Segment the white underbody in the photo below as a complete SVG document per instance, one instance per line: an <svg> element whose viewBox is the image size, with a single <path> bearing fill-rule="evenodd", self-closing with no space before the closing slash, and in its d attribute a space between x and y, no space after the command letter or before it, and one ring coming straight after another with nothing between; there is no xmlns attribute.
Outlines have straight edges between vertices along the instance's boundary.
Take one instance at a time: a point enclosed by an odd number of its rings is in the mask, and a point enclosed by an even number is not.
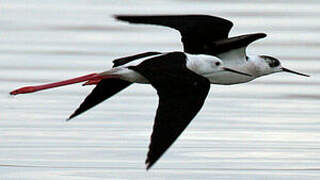
<svg viewBox="0 0 320 180"><path fill-rule="evenodd" d="M218 72L214 74L209 77L207 77L211 83L212 84L216 84L229 85L243 83L248 82L256 78L252 77L250 77L233 73L231 72L223 71L225 72Z"/></svg>
<svg viewBox="0 0 320 180"><path fill-rule="evenodd" d="M232 53L226 55L222 54L218 57L206 55L194 55L185 53L187 57L187 65L186 63L187 68L200 75L205 77L209 79L212 84L221 84L226 85L242 83L250 81L262 75L257 68L257 65L255 61L243 61L240 63L234 63L238 61L234 59L231 60L227 58L235 58ZM151 56L144 58L142 58L114 68L110 70L103 73L107 75L117 75L121 79L132 82L137 83L149 83L148 80L137 72L127 68L127 67L131 66L135 66L147 59L153 58L158 56L162 56L163 54ZM223 62L225 67L231 68L238 71L247 73L253 75L252 77L247 76L227 71L216 71L211 73L205 72L201 63L207 58L214 59L219 59ZM244 58L243 56L238 58Z"/></svg>

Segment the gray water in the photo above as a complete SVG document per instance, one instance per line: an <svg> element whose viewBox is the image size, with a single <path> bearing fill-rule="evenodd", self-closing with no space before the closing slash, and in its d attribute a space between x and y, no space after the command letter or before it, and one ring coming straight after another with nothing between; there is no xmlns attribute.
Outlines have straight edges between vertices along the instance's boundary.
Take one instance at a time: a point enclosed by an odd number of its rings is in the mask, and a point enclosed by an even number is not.
<svg viewBox="0 0 320 180"><path fill-rule="evenodd" d="M170 1L104 1L100 0L88 1L71 0L67 1L5 0L0 3L0 82L0 179L11 180L48 180L65 179L72 180L133 179L270 179L320 179L320 91L320 63L319 59L320 35L320 2L315 0L306 1L292 0L275 1L271 0L258 3L250 1L184 1L180 0ZM35 93L27 95L9 96L8 92L18 87L56 81L94 72L99 72L111 67L113 59L146 51L167 51L182 50L179 33L167 28L142 25L131 25L116 21L111 17L115 14L207 14L221 16L232 20L235 25L231 33L232 36L245 33L260 32L268 33L268 37L253 44L248 49L248 54L267 54L277 56L286 67L310 74L312 78L306 78L284 73L279 73L261 78L249 83L230 86L213 85L203 108L183 134L150 171L146 172L144 163L157 104L157 92L148 85L134 85L102 104L69 122L64 121L82 101L93 87L83 87L79 84Z"/></svg>

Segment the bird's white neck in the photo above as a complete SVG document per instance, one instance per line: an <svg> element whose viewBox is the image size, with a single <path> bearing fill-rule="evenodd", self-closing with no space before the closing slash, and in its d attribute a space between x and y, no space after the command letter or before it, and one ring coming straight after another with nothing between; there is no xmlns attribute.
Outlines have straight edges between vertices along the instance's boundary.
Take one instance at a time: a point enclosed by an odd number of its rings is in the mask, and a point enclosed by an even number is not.
<svg viewBox="0 0 320 180"><path fill-rule="evenodd" d="M238 71L247 73L251 75L252 75L252 77L246 76L241 75L230 72L224 71L212 74L206 76L210 81L211 83L216 84L221 84L226 85L237 84L251 81L261 76L269 74L268 67L266 63L258 56L250 56L246 58L245 57L241 57L239 58L244 58L246 59L241 59L242 63L236 64L232 63L228 63L229 60L226 60L222 59L222 60L226 65L224 66L234 69ZM231 60L234 61L240 61L238 60Z"/></svg>

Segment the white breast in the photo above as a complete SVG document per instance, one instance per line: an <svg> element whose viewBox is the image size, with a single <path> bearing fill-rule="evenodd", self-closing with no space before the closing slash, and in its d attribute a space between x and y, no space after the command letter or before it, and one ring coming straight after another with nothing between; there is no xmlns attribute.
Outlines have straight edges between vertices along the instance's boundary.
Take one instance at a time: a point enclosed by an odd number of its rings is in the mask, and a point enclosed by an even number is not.
<svg viewBox="0 0 320 180"><path fill-rule="evenodd" d="M219 84L226 85L237 84L247 82L252 80L256 78L252 77L251 77L238 74L226 71L221 71L223 72L218 72L207 76L207 77L212 84Z"/></svg>

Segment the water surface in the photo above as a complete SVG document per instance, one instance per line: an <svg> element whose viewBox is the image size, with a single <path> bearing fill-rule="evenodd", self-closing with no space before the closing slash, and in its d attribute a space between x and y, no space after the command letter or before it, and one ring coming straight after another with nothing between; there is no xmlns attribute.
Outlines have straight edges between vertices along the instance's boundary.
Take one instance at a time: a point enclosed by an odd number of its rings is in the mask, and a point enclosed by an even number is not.
<svg viewBox="0 0 320 180"><path fill-rule="evenodd" d="M276 1L272 0L255 3L251 1L203 1L195 3L191 1L112 1L20 1L12 0L1 3L0 10L0 56L2 60L0 64L0 105L2 112L0 116L0 179L18 180L67 179L75 180L126 179L295 179L320 179L320 105L319 101L320 73L319 48L320 44L319 1ZM178 140L148 173L145 169L144 162L157 104L156 91L149 86L143 85L134 85L113 98L69 122L64 121L82 101L93 87L85 87L74 85L21 96L12 97L7 94L13 89L25 85L45 83L64 79L89 73L102 71L110 67L113 59L146 51L166 51L181 50L179 33L169 29L154 26L132 25L116 21L111 17L115 14L208 14L222 16L235 22L231 35L255 32L266 32L268 37L255 43L248 48L248 53L273 55L281 59L286 67L311 74L311 79L283 73L267 76L246 84L227 86L213 86L202 110Z"/></svg>

